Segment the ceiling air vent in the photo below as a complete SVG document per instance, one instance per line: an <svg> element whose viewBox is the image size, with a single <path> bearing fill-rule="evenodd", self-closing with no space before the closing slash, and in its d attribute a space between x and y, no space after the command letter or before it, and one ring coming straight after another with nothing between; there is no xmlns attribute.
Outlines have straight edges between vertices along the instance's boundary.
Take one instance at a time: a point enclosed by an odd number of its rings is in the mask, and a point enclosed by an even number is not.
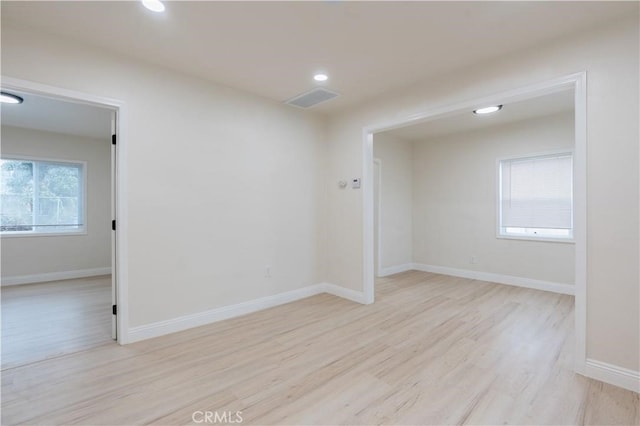
<svg viewBox="0 0 640 426"><path fill-rule="evenodd" d="M312 90L291 98L284 103L291 105L302 108L310 108L316 105L334 98L340 95L339 94L328 90L323 88L316 88Z"/></svg>

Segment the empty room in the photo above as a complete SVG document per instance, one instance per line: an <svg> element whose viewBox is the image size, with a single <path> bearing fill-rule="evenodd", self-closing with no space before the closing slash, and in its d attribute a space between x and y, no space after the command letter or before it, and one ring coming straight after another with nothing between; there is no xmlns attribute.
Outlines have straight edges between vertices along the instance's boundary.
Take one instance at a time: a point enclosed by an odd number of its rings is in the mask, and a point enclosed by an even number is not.
<svg viewBox="0 0 640 426"><path fill-rule="evenodd" d="M353 1L237 2L144 0L117 2L2 1L1 6L2 172L1 181L2 424L237 424L272 425L405 424L640 424L640 5L636 2L368 2Z"/></svg>
<svg viewBox="0 0 640 426"><path fill-rule="evenodd" d="M23 365L100 345L112 340L113 319L109 309L112 304L112 282L111 278L112 238L108 225L111 219L111 110L62 101L20 92L12 92L19 103L5 104L1 110L2 162L2 341L2 363L4 367Z"/></svg>

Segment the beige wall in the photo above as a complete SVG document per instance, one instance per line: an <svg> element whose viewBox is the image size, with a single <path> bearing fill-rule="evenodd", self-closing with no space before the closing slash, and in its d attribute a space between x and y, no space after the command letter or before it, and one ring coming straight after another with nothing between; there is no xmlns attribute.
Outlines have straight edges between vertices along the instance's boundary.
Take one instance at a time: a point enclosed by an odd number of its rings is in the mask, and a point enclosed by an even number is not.
<svg viewBox="0 0 640 426"><path fill-rule="evenodd" d="M328 182L334 182L339 176L362 175L363 159L362 131L365 126L377 125L431 109L487 96L504 91L538 83L581 71L587 71L588 208L587 357L636 371L640 370L640 358L639 213L638 74L639 34L637 16L606 27L574 35L545 46L540 46L417 84L401 93L396 93L369 103L366 107L344 112L333 117L329 125ZM327 281L350 289L363 290L363 251L362 192L338 194L328 186L328 220Z"/></svg>
<svg viewBox="0 0 640 426"><path fill-rule="evenodd" d="M380 216L380 237L378 245L380 252L380 265L382 269L403 265L412 262L412 197L413 187L412 164L412 143L384 134L376 134L374 138L374 157L381 161Z"/></svg>
<svg viewBox="0 0 640 426"><path fill-rule="evenodd" d="M321 261L323 204L324 121L308 113L251 95L85 46L73 40L3 25L2 30L2 75L125 101L128 132L119 149L126 151L127 166L129 326L140 326L297 289L324 281ZM272 278L264 277L268 265Z"/></svg>
<svg viewBox="0 0 640 426"><path fill-rule="evenodd" d="M573 112L544 117L463 133L457 133L414 143L413 155L413 178L414 182L413 201L413 262L422 264L493 273L566 284L574 284L574 245L569 243L527 241L496 238L497 158L514 157L560 150L572 150L574 143L574 125Z"/></svg>
<svg viewBox="0 0 640 426"><path fill-rule="evenodd" d="M1 273L3 279L42 274L111 267L111 189L110 159L111 144L109 139L100 140L20 128L1 126L2 155L21 155L38 158L66 160L86 161L87 185L87 229L86 235L63 236L3 237L1 241Z"/></svg>

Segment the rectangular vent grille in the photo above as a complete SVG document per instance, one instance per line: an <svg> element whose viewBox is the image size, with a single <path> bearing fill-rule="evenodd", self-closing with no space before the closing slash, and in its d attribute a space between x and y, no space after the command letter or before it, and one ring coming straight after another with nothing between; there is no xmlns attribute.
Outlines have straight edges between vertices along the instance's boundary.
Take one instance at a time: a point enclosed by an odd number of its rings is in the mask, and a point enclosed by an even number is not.
<svg viewBox="0 0 640 426"><path fill-rule="evenodd" d="M328 90L323 88L317 88L304 93L286 101L285 103L291 105L302 108L310 108L316 105L334 98L340 95L339 94Z"/></svg>

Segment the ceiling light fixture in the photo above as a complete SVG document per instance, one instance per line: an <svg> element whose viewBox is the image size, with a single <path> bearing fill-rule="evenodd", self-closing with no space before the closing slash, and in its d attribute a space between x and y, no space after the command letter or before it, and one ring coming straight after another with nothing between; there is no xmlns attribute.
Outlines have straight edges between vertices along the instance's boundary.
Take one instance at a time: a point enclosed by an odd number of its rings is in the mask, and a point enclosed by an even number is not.
<svg viewBox="0 0 640 426"><path fill-rule="evenodd" d="M323 82L328 80L328 76L326 74L322 73L319 73L314 75L314 80L318 82Z"/></svg>
<svg viewBox="0 0 640 426"><path fill-rule="evenodd" d="M0 101L1 103L14 104L20 104L24 101L22 97L12 94L5 92L0 92Z"/></svg>
<svg viewBox="0 0 640 426"><path fill-rule="evenodd" d="M154 12L162 12L166 9L165 8L164 4L159 0L142 0L142 5L143 3L144 7Z"/></svg>
<svg viewBox="0 0 640 426"><path fill-rule="evenodd" d="M503 105L494 105L496 106L491 106L477 109L472 112L475 114L481 115L484 114L488 114L496 112L502 109Z"/></svg>

